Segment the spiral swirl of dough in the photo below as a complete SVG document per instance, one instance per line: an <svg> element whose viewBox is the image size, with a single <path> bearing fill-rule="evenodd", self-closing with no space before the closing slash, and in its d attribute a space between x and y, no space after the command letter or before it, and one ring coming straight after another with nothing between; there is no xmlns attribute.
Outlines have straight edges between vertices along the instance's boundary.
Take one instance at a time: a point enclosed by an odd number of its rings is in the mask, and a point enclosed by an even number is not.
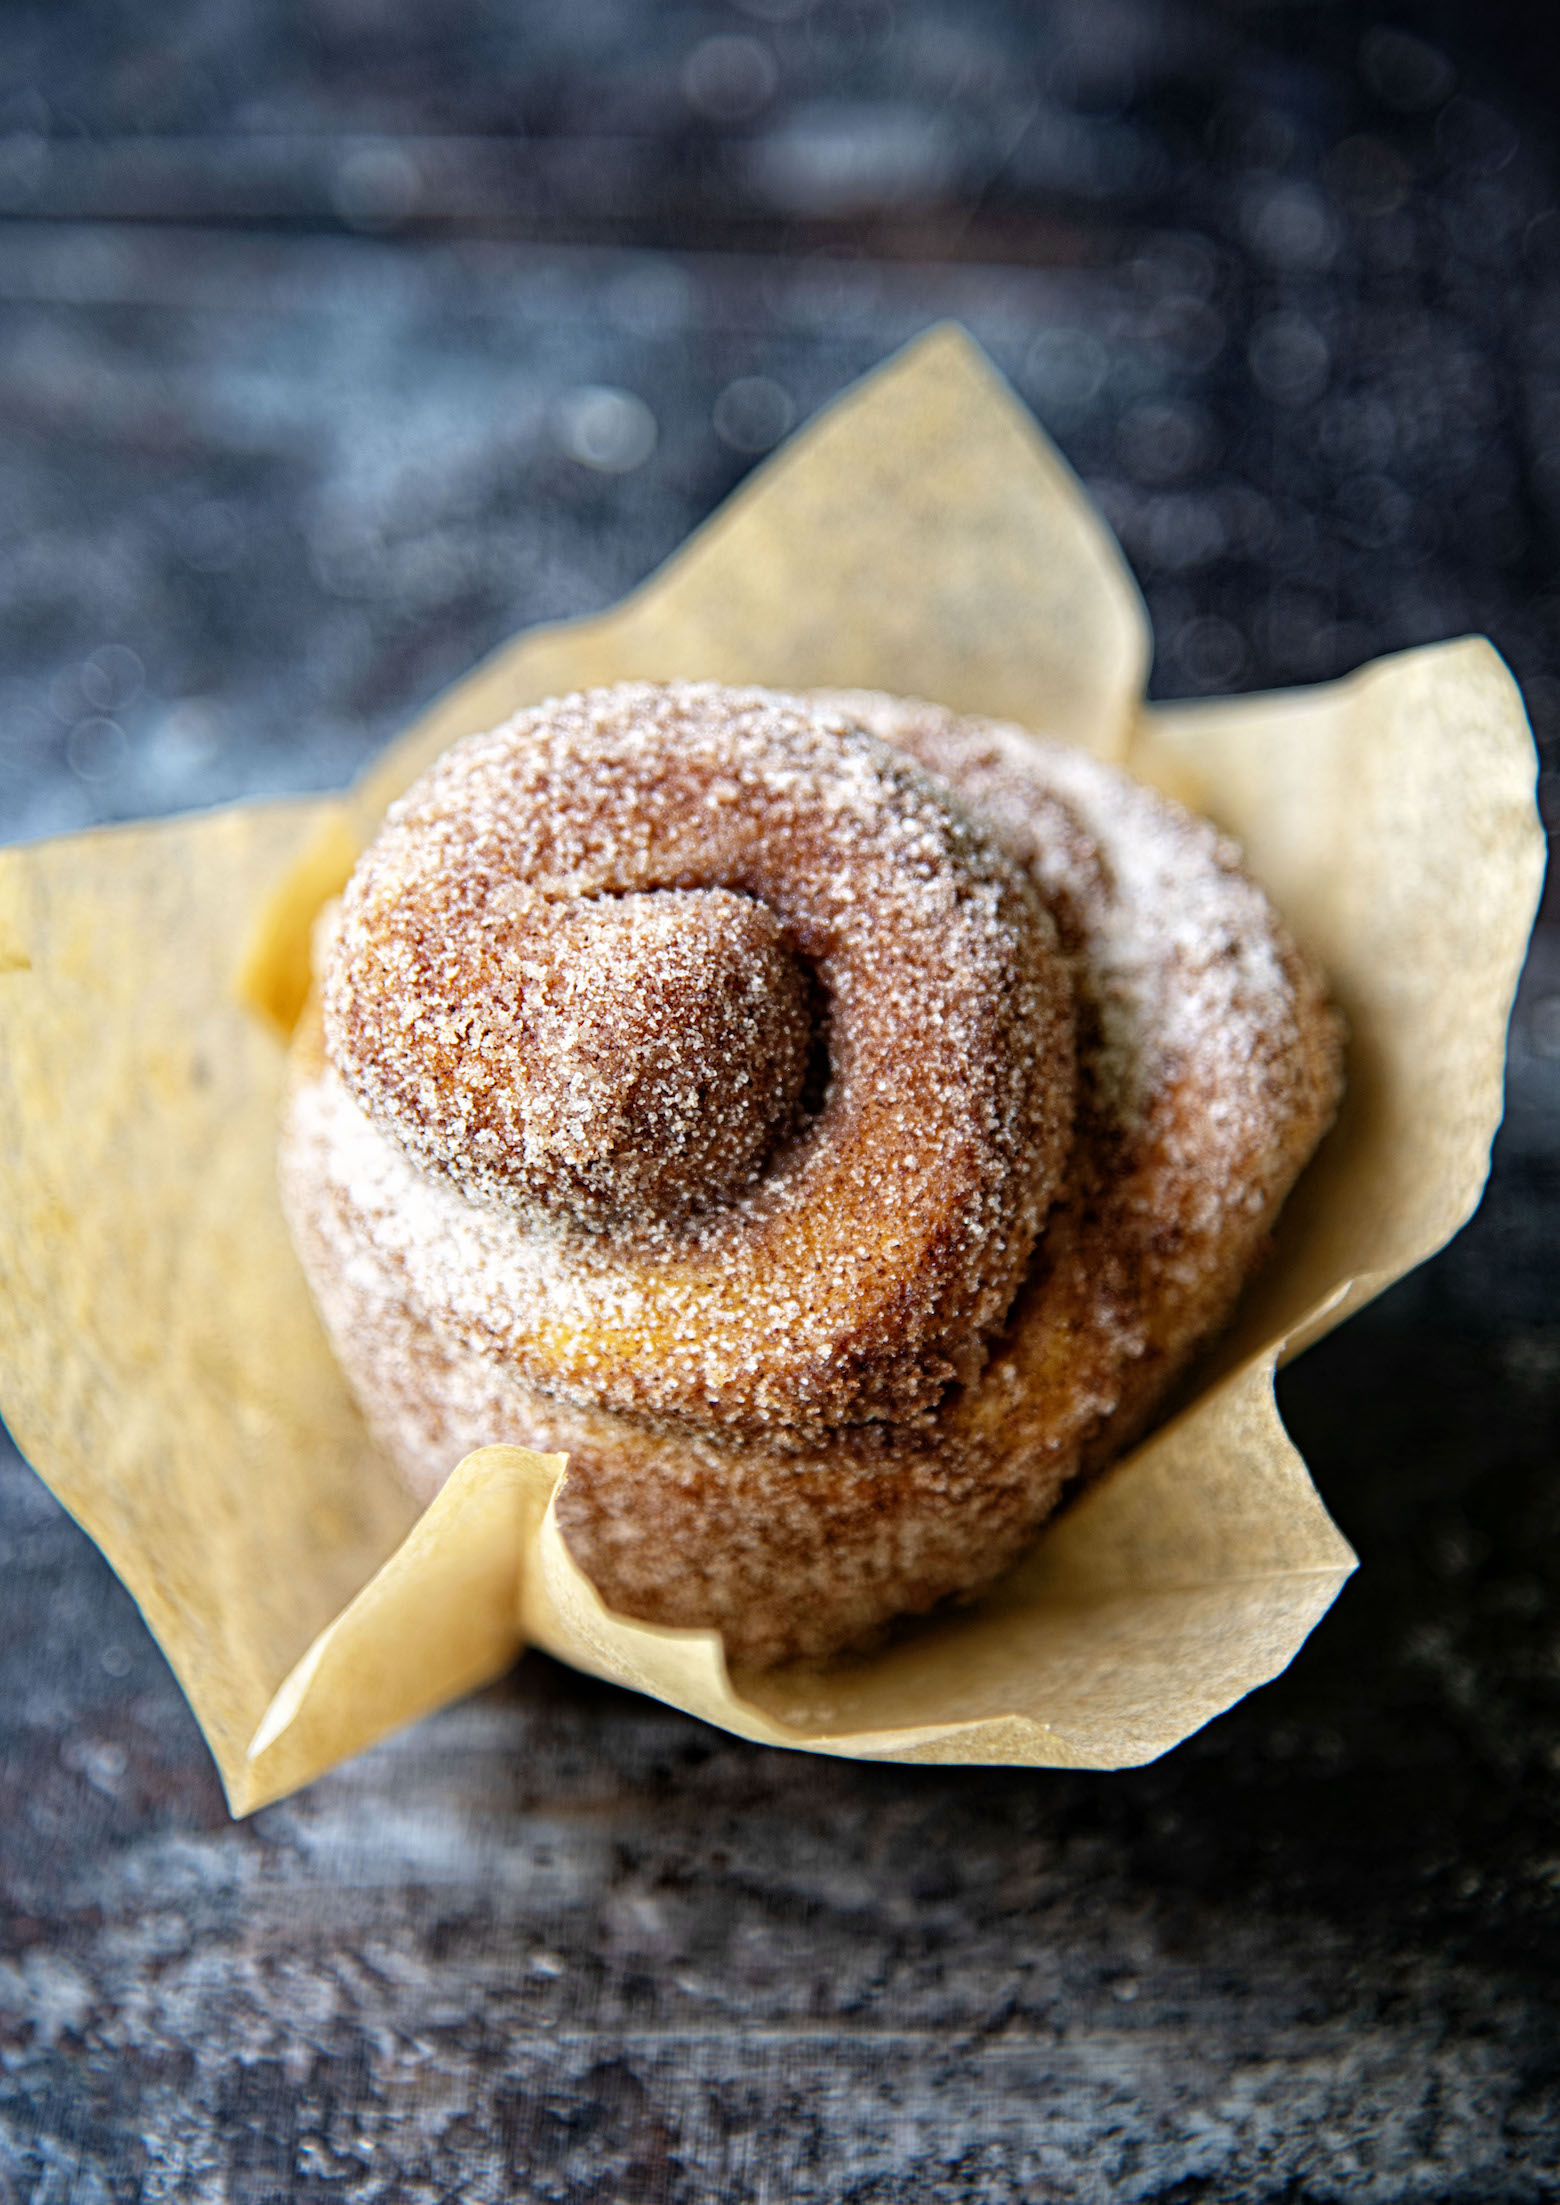
<svg viewBox="0 0 1560 2205"><path fill-rule="evenodd" d="M639 685L548 706L453 752L396 810L354 879L324 958L324 1015L299 1034L284 1131L281 1176L293 1234L348 1379L415 1490L430 1496L464 1452L500 1439L569 1453L558 1516L570 1548L612 1608L657 1623L717 1626L738 1665L825 1654L991 1582L1023 1549L1072 1481L1130 1445L1231 1310L1289 1189L1337 1107L1342 1036L1322 982L1215 829L1087 755L1015 729L871 694L811 698ZM662 1015L681 1003L707 1075L691 1093ZM636 1095L657 1132L635 1146Z"/></svg>
<svg viewBox="0 0 1560 2205"><path fill-rule="evenodd" d="M548 705L450 752L393 811L347 890L323 987L325 1052L355 1103L393 1146L385 1168L401 1172L409 1290L458 1337L546 1391L594 1407L752 1434L905 1418L935 1405L953 1377L973 1374L1023 1275L1071 1138L1074 1068L1071 981L1034 885L940 784L844 716L760 692L638 685ZM822 1068L816 1109L803 1107L814 1045Z"/></svg>

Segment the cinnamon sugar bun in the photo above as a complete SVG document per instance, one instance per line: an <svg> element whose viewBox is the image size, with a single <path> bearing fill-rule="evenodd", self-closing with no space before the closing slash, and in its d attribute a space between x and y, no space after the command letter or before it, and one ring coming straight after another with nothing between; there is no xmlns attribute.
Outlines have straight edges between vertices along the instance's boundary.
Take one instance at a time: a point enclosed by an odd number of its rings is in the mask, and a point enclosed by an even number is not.
<svg viewBox="0 0 1560 2205"><path fill-rule="evenodd" d="M760 1664L864 1642L890 1620L981 1589L1018 1555L1071 1482L1137 1437L1193 1354L1222 1326L1339 1094L1340 1038L1321 982L1215 830L1085 755L1009 729L874 695L798 698L694 684L631 685L549 703L452 750L394 807L321 935L317 1002L296 1042L282 1142L283 1201L325 1324L366 1414L415 1490L428 1498L466 1451L502 1439L570 1454L559 1519L574 1556L613 1609L654 1622L718 1627L734 1660Z"/></svg>

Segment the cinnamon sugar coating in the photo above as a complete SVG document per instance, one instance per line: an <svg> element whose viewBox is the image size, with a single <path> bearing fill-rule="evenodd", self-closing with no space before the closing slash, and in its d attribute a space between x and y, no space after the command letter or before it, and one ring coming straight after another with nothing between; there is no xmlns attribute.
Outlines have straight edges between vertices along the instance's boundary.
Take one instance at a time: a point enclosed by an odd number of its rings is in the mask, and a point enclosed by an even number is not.
<svg viewBox="0 0 1560 2205"><path fill-rule="evenodd" d="M494 733L457 744L394 808L348 885L322 985L327 1055L354 1101L394 1147L404 1260L412 1292L463 1341L545 1391L585 1405L755 1434L907 1417L935 1405L953 1377L974 1372L1022 1277L1070 1141L1074 1074L1071 985L1050 918L1024 868L1005 855L940 782L839 714L760 691L631 684L541 706ZM556 1139L531 1168L521 1096L553 1079L546 1062L507 1073L506 1059L527 1053L555 967L550 941L606 900L670 892L698 899L712 890L759 904L814 985L828 1068L818 1108L775 1148L754 1184L681 1215L631 1208L610 1234L584 1229L546 1196L561 1174ZM676 1081L720 1085L693 1032L661 1034ZM653 992L649 969L632 965L615 1000L638 988ZM661 1131L646 1124L640 1158L653 1169ZM631 1175L621 1158L607 1175L607 1195ZM770 1005L794 1043L796 1015Z"/></svg>
<svg viewBox="0 0 1560 2205"><path fill-rule="evenodd" d="M326 997L327 1046L359 1097L419 1162L475 1197L497 1199L520 1216L539 1211L606 1230L669 1223L732 1199L755 1179L766 1155L797 1121L814 1038L807 976L771 909L753 898L710 887L514 903L488 926L454 928L444 943L439 982L447 989L447 1013L404 1025L404 1005L380 957L339 958L332 966Z"/></svg>
<svg viewBox="0 0 1560 2205"><path fill-rule="evenodd" d="M1340 1087L1340 1029L1319 978L1240 865L1237 851L1205 823L1088 756L1020 731L867 694L753 704L754 693L636 688L527 715L528 737L776 712L891 782L939 792L937 817L970 823L978 870L1000 905L1010 867L1053 914L1068 987L1054 997L1030 981L1031 1063L1070 1064L1029 1110L1045 1155L1037 1181L1058 1191L1017 1269L990 1265L929 1354L919 1271L900 1306L922 1316L914 1371L883 1386L864 1380L845 1415L818 1415L819 1394L754 1378L739 1417L690 1401L648 1406L580 1383L496 1342L486 1318L494 1282L515 1275L510 1190L416 1162L322 1053L318 1025L302 1033L283 1138L283 1188L296 1240L336 1348L370 1419L416 1489L429 1496L471 1447L502 1438L570 1453L558 1509L565 1537L610 1607L657 1622L720 1627L737 1663L767 1663L864 1642L892 1618L976 1592L1008 1566L1069 1484L1144 1430L1194 1353L1225 1323L1280 1206L1332 1116ZM937 1068L903 1100L904 1178L914 1192L927 1091L1006 1091L956 1056L935 1057L939 1026L906 990L889 992L916 1030L893 1035L886 1060L903 1083L928 1049ZM532 1230L549 1293L577 1275L551 1263L559 1237L632 1268L703 1245L700 1213L644 1228L558 1226ZM822 1112L773 1149L736 1202L710 1215L774 1214L766 1204L835 1104L856 1040L840 1031L861 1000L829 964L831 1081ZM657 848L657 807L614 811L598 852ZM797 956L818 949L750 867L719 884L768 905ZM814 764L785 804L783 839L837 785ZM879 1247L905 1237L894 1206L900 1173L883 1167L873 1185ZM348 926L381 909L373 859L348 894ZM772 1309L762 1259L749 1270L752 1297ZM1077 1081L1057 1028L1076 1019ZM429 816L416 790L393 830ZM772 1320L738 1328L744 1350Z"/></svg>

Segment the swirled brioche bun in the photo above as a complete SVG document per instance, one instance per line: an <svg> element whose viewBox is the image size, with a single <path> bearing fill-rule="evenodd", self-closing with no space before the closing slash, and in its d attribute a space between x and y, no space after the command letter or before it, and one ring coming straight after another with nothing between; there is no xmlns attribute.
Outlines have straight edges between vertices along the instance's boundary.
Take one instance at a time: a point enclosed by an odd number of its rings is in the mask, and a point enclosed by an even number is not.
<svg viewBox="0 0 1560 2205"><path fill-rule="evenodd" d="M1285 1195L1336 1108L1341 1041L1320 980L1215 830L1091 758L1026 734L872 694L803 698L693 684L631 685L552 702L454 748L392 810L322 935L317 1005L296 1042L281 1150L284 1199L297 1246L348 1381L413 1488L427 1498L472 1447L503 1440L570 1453L559 1518L572 1551L611 1607L655 1622L719 1627L733 1659L761 1664L864 1642L890 1620L981 1589L1021 1551L1072 1480L1135 1438L1197 1349L1225 1322Z"/></svg>

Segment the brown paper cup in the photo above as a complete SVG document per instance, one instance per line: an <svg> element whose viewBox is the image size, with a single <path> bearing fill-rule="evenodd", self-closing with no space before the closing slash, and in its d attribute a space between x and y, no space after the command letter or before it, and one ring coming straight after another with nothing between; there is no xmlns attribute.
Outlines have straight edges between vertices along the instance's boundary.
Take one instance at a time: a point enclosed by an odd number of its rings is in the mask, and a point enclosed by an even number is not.
<svg viewBox="0 0 1560 2205"><path fill-rule="evenodd" d="M288 1792L389 1730L500 1673L527 1642L763 1742L866 1758L1114 1768L1161 1753L1286 1665L1354 1565L1277 1419L1273 1368L1447 1240L1477 1203L1500 1110L1505 1028L1543 863L1531 743L1518 694L1492 648L1476 639L1413 652L1314 691L1156 710L1140 704L1150 638L1120 554L1072 475L966 338L945 329L918 342L830 409L769 464L650 582L606 616L524 635L447 694L345 798L248 807L0 852L0 1400L18 1443L127 1582L186 1690L239 1814ZM1017 1570L979 1604L914 1628L888 1652L748 1676L729 1673L715 1634L654 1628L613 1615L569 1558L552 1507L564 1460L499 1446L473 1453L420 1517L369 1440L328 1351L280 1218L273 1169L283 1044L308 984L308 926L393 794L450 741L554 693L622 678L682 677L910 693L1074 739L1185 799L1232 831L1290 923L1326 965L1351 1026L1344 1114L1285 1211L1278 1250L1186 1408L1081 1496Z"/></svg>

